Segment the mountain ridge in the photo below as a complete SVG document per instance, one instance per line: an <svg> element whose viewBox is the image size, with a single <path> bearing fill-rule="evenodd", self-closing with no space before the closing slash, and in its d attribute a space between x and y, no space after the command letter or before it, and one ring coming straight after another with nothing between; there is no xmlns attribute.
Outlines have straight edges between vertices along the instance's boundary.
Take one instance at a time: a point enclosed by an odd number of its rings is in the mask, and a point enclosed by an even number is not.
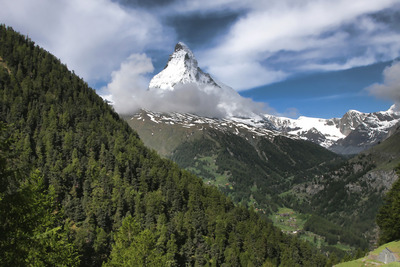
<svg viewBox="0 0 400 267"><path fill-rule="evenodd" d="M166 65L163 70L152 78L149 84L149 89L151 90L155 88L166 90L174 90L175 85L181 83L181 84L196 83L200 84L211 85L221 88L221 86L215 82L211 76L207 73L205 73L198 67L198 63L193 53L186 44L182 42L178 42L175 47L173 54L171 54Z"/></svg>
<svg viewBox="0 0 400 267"><path fill-rule="evenodd" d="M198 63L192 51L184 43L180 42L176 44L174 51L170 56L165 68L153 77L149 83L148 90L157 94L161 99L166 95L175 93L182 97L184 103L178 102L184 107L188 101L185 97L196 97L199 103L204 103L204 105L215 105L209 109L214 110L215 115L220 118L235 117L240 117L251 118L261 120L266 120L262 113L259 105L251 106L251 100L243 98L232 88L215 79L209 74L204 72L198 67ZM164 110L152 110L162 112Z"/></svg>
<svg viewBox="0 0 400 267"><path fill-rule="evenodd" d="M198 63L192 51L184 43L178 42L164 69L152 78L149 85L149 90L156 90L162 94L166 91L179 90L179 94L185 94L185 86L191 86L204 93L214 101L218 99L216 104L221 113L223 119L237 122L239 118L246 120L247 124L254 128L261 128L265 127L269 130L275 130L281 134L299 138L310 141L339 154L349 155L356 154L373 146L390 136L391 130L400 120L400 113L394 104L388 111L365 113L354 110L349 110L340 118L324 119L301 116L297 119L293 119L265 114L250 107L256 103L243 100L235 90L213 79L209 74L205 73L198 67ZM266 122L257 124L248 123L251 119ZM240 108L236 107L237 103L242 103Z"/></svg>
<svg viewBox="0 0 400 267"><path fill-rule="evenodd" d="M393 105L387 111L383 111L370 113L364 113L354 110L350 110L344 114L342 118L323 119L306 117L302 116L297 119L293 119L268 115L265 116L271 121L278 131L298 136L303 139L311 141L340 154L356 154L375 145L389 137L396 125L400 123L400 112L396 110L397 106Z"/></svg>

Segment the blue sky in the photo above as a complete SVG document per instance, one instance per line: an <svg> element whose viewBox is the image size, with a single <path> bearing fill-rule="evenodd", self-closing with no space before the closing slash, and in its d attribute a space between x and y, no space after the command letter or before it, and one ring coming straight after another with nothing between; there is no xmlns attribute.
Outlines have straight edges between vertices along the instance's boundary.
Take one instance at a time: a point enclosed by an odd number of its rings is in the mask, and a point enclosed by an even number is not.
<svg viewBox="0 0 400 267"><path fill-rule="evenodd" d="M378 98L371 94L366 88L375 83L383 83L382 71L387 67L390 67L392 62L383 62L366 66L353 68L346 70L313 73L300 75L283 81L267 85L241 92L242 96L268 102L271 107L280 107L281 112L286 112L286 115L296 117L299 110L290 110L294 107L301 109L301 115L306 116L328 118L337 117L341 117L350 109L354 109L363 112L371 112L385 110L394 103L392 100Z"/></svg>
<svg viewBox="0 0 400 267"><path fill-rule="evenodd" d="M129 94L123 90L145 90L150 78L161 71L178 41L183 41L190 47L198 59L200 67L217 79L257 102L263 102L269 112L294 117L301 115L328 118L342 116L349 108L367 112L385 110L400 100L399 82L400 72L397 61L400 55L400 0L247 0L57 0L12 0L0 0L0 22L5 24L28 36L38 44L58 57L100 93L114 83L117 77L133 88L119 88L123 95Z"/></svg>

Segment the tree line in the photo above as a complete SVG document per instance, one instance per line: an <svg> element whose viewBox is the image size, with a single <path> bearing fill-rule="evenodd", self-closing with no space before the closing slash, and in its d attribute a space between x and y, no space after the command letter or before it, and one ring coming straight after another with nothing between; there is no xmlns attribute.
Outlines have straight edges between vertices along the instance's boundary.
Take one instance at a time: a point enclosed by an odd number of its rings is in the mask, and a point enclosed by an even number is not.
<svg viewBox="0 0 400 267"><path fill-rule="evenodd" d="M0 172L1 176L0 209L0 265L35 265L98 266L102 264L112 266L151 266L156 262L163 266L324 266L327 261L326 257L307 244L294 237L286 235L255 213L243 207L237 207L214 187L207 186L197 177L181 169L171 161L162 159L153 151L146 148L136 134L89 86L52 55L9 27L0 25Z"/></svg>

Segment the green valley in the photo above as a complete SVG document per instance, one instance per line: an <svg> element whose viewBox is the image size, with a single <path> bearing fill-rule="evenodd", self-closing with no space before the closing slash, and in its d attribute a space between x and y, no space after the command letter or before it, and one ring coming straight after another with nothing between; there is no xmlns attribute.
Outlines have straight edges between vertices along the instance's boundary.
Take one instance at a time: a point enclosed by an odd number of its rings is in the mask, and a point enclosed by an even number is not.
<svg viewBox="0 0 400 267"><path fill-rule="evenodd" d="M173 160L182 167L201 177L206 184L215 186L236 202L255 209L261 214L271 216L283 208L289 207L297 214L302 214L304 224L308 220L314 224L309 230L311 236L316 236L318 246L342 256L350 249L355 250L359 248L363 250L372 246L376 240L376 230L375 217L383 196L397 178L393 169L400 161L400 152L398 148L398 134L396 133L379 145L348 160L309 142L291 139L284 136L274 136L270 134L258 135L253 133L251 129L233 124L223 127L226 122L211 119L202 123L193 123L196 119L191 118L172 121L170 115L141 111L140 115L125 117L131 127L137 130L144 142L164 156ZM302 227L287 227L274 220L275 225L286 231L304 230ZM171 142L163 142L165 135L169 136ZM183 118L186 114L180 114ZM304 238L310 240L309 236Z"/></svg>
<svg viewBox="0 0 400 267"><path fill-rule="evenodd" d="M0 210L0 266L24 265L41 266L68 265L73 266L152 266L156 264L163 266L286 266L325 266L327 259L321 252L296 237L284 234L258 214L242 206L237 206L213 186L206 185L198 177L180 168L170 160L160 158L155 152L145 147L135 131L80 78L70 71L55 57L9 27L0 25L0 56L2 60L0 67L0 171L1 175ZM212 157L205 160L205 164L212 163ZM208 169L211 173L215 167L211 164Z"/></svg>

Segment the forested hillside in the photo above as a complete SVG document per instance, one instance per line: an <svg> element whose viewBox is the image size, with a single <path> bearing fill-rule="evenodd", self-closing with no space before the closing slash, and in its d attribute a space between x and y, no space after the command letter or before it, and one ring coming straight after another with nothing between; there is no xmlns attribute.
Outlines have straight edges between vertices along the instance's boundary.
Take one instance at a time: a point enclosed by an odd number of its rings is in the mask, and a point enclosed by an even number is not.
<svg viewBox="0 0 400 267"><path fill-rule="evenodd" d="M359 195L351 195L351 201L348 200L344 185L348 183L347 176L354 173L351 165L343 158L313 143L267 132L258 134L234 124L223 127L213 127L214 120L210 119L203 123L199 123L203 118L196 118L197 123L189 121L191 115L179 114L188 120L168 120L175 115L161 114L142 110L138 115L124 117L133 129L137 129L144 142L175 162L180 166L201 177L205 183L215 186L234 201L255 209L261 214L268 216L274 223L284 231L298 234L300 238L312 241L315 246L325 251L334 252L340 259L347 254L354 254L359 248L363 250L369 246L368 241L372 239L371 235L363 235L374 228L374 218L380 203L374 192L366 191L362 195L362 202ZM347 170L336 174L336 180L331 179L332 174L348 165ZM292 209L289 213L300 213L300 218L288 215L287 207ZM329 207L329 213L323 209ZM344 207L348 213L342 212ZM358 208L358 202L363 206Z"/></svg>
<svg viewBox="0 0 400 267"><path fill-rule="evenodd" d="M0 157L1 188L0 197L0 265L38 265L42 266L67 265L98 266L104 263L110 266L151 266L156 263L162 266L202 265L207 266L266 266L324 266L327 258L296 238L285 235L257 214L242 207L235 207L232 202L213 187L204 185L200 179L189 173L180 169L171 161L162 159L153 151L147 149L127 124L82 80L73 73L55 57L37 46L29 39L2 25L0 29L0 118L1 124Z"/></svg>
<svg viewBox="0 0 400 267"><path fill-rule="evenodd" d="M399 223L400 219L400 179L396 179L398 180L393 184L392 188L388 191L384 198L384 205L381 206L377 215L376 221L380 229L379 243L382 244L393 241L397 241L400 240L400 227ZM397 174L400 178L400 164L397 168Z"/></svg>
<svg viewBox="0 0 400 267"><path fill-rule="evenodd" d="M395 169L400 162L400 133L398 129L393 135L378 145L356 156L338 168L324 174L315 176L313 180L296 186L286 194L286 203L295 209L305 213L315 213L340 226L345 235L340 235L337 227L332 227L320 218L316 217L311 228L318 233L327 233L331 244L335 243L339 240L361 248L371 247L377 242L377 226L375 221L379 208L383 203L384 195L398 179Z"/></svg>
<svg viewBox="0 0 400 267"><path fill-rule="evenodd" d="M227 122L222 120L204 118L189 114L179 114L180 118L187 118L180 120L168 120L175 115L158 113L147 111L142 111L132 116L124 117L130 126L138 132L141 138L146 145L153 148L162 155L175 161L179 166L188 170L202 178L208 184L215 185L237 203L252 206L268 214L275 212L282 203L279 195L296 185L312 179L314 175L320 175L334 168L345 160L341 157L315 144L302 140L289 138L271 131L265 131L256 135L250 126L232 121ZM191 120L192 115L195 119Z"/></svg>
<svg viewBox="0 0 400 267"><path fill-rule="evenodd" d="M231 133L225 133L212 130L207 130L202 138L188 142L183 143L177 147L171 157L178 165L191 171L208 181L219 185L220 189L232 198L235 202L253 206L264 211L269 214L282 204L279 195L290 189L295 185L306 181L314 175L321 174L337 165L342 160L337 155L313 143L301 140L295 140L282 136L277 136L272 141L258 136L253 145L244 138ZM218 178L222 179L223 183L215 183ZM216 166L215 169L210 168L213 162Z"/></svg>

